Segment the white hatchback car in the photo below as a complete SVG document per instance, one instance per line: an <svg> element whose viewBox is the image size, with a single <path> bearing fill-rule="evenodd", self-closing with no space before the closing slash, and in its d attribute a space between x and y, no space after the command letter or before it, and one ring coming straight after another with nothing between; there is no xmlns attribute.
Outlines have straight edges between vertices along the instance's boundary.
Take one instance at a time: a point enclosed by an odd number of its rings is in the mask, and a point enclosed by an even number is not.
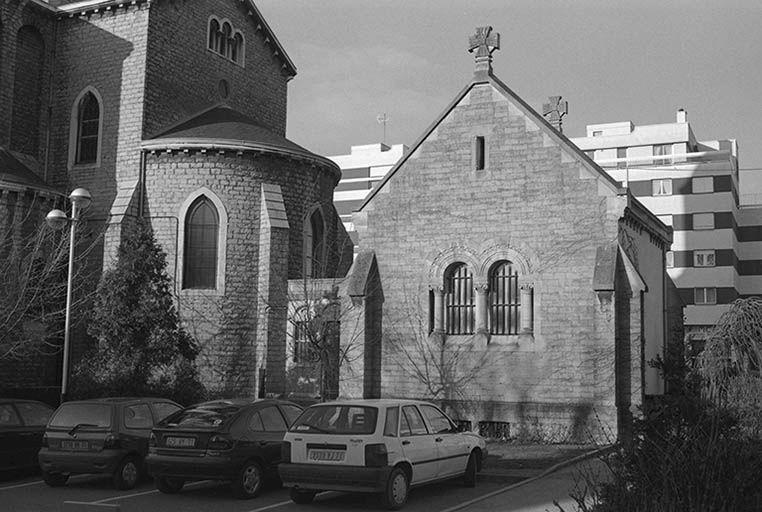
<svg viewBox="0 0 762 512"><path fill-rule="evenodd" d="M325 490L379 493L386 507L397 510L406 504L409 487L462 476L466 486L475 486L477 474L487 453L485 440L477 434L460 431L454 422L434 404L420 401L392 399L341 401L316 404L306 409L296 420L284 437L278 474L285 485L291 487L291 499L298 504L310 503L318 492Z"/></svg>

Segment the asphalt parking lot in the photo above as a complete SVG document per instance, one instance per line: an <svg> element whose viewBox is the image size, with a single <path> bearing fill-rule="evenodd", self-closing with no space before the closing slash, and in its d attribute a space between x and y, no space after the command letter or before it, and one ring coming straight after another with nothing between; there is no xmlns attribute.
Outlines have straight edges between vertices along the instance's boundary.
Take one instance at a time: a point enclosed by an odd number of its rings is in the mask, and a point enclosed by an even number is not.
<svg viewBox="0 0 762 512"><path fill-rule="evenodd" d="M232 497L228 485L206 481L187 484L181 493L173 495L161 494L149 480L130 491L117 491L113 489L110 478L96 475L72 476L64 488L50 488L37 476L16 480L8 480L0 483L0 509L17 512L60 512L64 510L102 511L114 510L118 504L120 512L161 512L165 511L210 512L262 512L272 510L280 512L315 510L339 510L343 511L384 510L377 497L370 495L356 495L332 492L320 494L311 505L295 505L289 498L288 489L268 488L260 496L251 500L240 500ZM487 476L479 479L476 488L465 488L459 479L412 489L405 511L441 511L475 499L521 480L521 476L506 476L498 478ZM64 505L66 501L83 503L78 507L65 509Z"/></svg>

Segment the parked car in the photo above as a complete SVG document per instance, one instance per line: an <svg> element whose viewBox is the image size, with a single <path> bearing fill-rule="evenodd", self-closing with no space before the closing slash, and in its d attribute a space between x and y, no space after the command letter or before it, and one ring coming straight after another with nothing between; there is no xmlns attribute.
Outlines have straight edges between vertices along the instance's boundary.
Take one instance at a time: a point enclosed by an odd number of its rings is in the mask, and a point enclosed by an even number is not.
<svg viewBox="0 0 762 512"><path fill-rule="evenodd" d="M38 468L37 453L40 448L45 427L54 409L47 404L33 400L0 398L0 473L19 473L23 471L32 470Z"/></svg>
<svg viewBox="0 0 762 512"><path fill-rule="evenodd" d="M167 418L156 426L152 432L150 452L146 461L158 489L165 493L177 493L182 489L186 481L208 479L230 481L234 496L242 498L252 498L260 494L265 478L277 479L277 465L280 460L281 442L287 429L303 410L301 406L291 402L272 399L236 399L232 400L215 400L190 407Z"/></svg>
<svg viewBox="0 0 762 512"><path fill-rule="evenodd" d="M104 398L62 403L49 420L38 457L44 481L52 487L64 485L71 474L86 473L102 473L111 474L115 488L124 490L133 488L144 473L144 459L148 451L148 443L151 429L156 422L183 408L171 400L157 398Z"/></svg>
<svg viewBox="0 0 762 512"><path fill-rule="evenodd" d="M291 487L291 499L298 504L310 503L318 492L326 490L372 493L379 493L384 505L395 510L403 507L407 500L409 488L436 481L458 477L462 477L466 486L473 487L487 452L485 440L477 434L461 431L451 419L435 405L421 401L383 399L375 400L339 401L312 405L298 418L284 437L279 473L284 485Z"/></svg>

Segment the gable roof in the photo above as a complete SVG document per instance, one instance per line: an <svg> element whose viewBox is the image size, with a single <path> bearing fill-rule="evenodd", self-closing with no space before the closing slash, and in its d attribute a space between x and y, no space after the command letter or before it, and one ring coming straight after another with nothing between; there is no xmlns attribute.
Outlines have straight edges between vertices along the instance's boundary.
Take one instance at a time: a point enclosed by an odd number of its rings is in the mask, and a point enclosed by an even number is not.
<svg viewBox="0 0 762 512"><path fill-rule="evenodd" d="M567 149L574 157L578 161L584 165L591 173L599 175L614 193L619 193L621 187L618 182L609 175L565 136L548 123L546 119L536 111L502 82L492 74L491 69L486 75L486 79L476 79L463 88L437 118L423 133L416 141L410 149L385 176L379 184L371 190L357 211L363 210L366 206L396 173L429 137L432 133L448 116L451 112L471 90L478 85L489 84L517 107L525 115L534 121L543 132L563 148Z"/></svg>

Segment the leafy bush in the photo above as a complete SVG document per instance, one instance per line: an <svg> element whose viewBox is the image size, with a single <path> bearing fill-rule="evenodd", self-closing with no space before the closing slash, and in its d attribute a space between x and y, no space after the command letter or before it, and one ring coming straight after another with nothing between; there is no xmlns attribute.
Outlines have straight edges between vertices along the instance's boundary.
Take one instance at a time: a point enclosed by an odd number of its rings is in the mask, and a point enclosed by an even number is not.
<svg viewBox="0 0 762 512"><path fill-rule="evenodd" d="M139 220L120 245L116 265L104 272L98 287L89 333L97 339L97 348L76 367L72 377L72 395L81 398L96 396L163 396L187 405L204 397L204 388L200 383L194 362L199 350L196 342L181 326L171 292L171 281L166 272L166 255L157 244L148 224Z"/></svg>

